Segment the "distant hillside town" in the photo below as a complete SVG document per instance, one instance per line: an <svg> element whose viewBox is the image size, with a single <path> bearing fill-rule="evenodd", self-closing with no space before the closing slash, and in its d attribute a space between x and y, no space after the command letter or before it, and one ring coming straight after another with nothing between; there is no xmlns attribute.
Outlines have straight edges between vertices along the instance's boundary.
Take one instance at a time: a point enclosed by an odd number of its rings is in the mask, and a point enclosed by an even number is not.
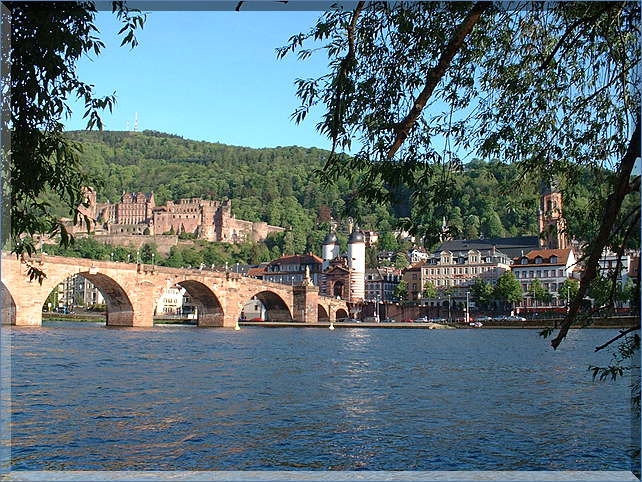
<svg viewBox="0 0 642 482"><path fill-rule="evenodd" d="M444 239L432 253L416 245L403 254L377 249L378 233L360 229L349 222L347 228L347 249L342 253L336 231L340 224L334 222L323 242L321 256L314 254L288 254L257 265L237 265L230 269L243 275L271 282L295 285L308 284L318 286L321 294L342 299L357 307L380 302L397 303L401 301L429 308L479 309L488 303L501 278L510 275L514 298L508 303L512 311L521 312L549 310L563 311L569 302L570 284L578 282L582 269L580 242L567 239L561 192L554 184L542 184L538 214L539 235L481 239ZM87 190L85 213L95 224L91 226L97 236L101 232L125 236L158 233L193 233L200 239L233 243L250 239L259 241L272 232L281 232L284 228L234 219L228 202L207 201L197 198L168 202L166 206L155 206L152 194L124 193L119 204L96 204L94 190ZM613 276L622 289L639 277L640 252L631 249L620 257L606 250L599 262L602 277ZM184 287L171 287L157 303L156 314L193 314L196 309ZM71 300L80 299L85 304L100 304L104 300L89 282L75 280L60 285L58 303L69 304ZM259 300L250 300L244 311L245 317L262 319L266 313ZM366 267L366 249L376 249L376 266ZM628 309L629 303L621 298L616 308ZM400 257L406 267L389 266ZM404 238L408 233L396 232L398 238Z"/></svg>
<svg viewBox="0 0 642 482"><path fill-rule="evenodd" d="M189 233L202 240L229 243L237 243L245 241L262 241L271 233L284 232L284 228L270 225L264 222L255 222L236 219L231 211L231 200L218 201L195 198L180 199L175 202L169 200L165 206L156 206L154 193L132 192L123 192L119 202L115 203L96 203L96 191L88 186L84 192L84 203L78 210L90 220L89 230L84 222L70 227L73 233L92 232L96 235L109 235L113 237L135 235L156 235Z"/></svg>

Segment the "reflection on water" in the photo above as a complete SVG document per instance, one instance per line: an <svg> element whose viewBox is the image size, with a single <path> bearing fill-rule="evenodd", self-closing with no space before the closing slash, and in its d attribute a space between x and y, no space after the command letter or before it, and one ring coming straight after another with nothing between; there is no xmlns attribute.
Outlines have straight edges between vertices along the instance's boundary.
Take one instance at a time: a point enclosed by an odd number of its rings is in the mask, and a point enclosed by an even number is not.
<svg viewBox="0 0 642 482"><path fill-rule="evenodd" d="M629 393L625 380L607 384L593 384L586 366L609 362L609 353L593 353L593 348L613 332L598 330L575 331L557 352L531 330L336 330L247 328L240 331L186 327L114 330L98 326L50 323L41 328L12 328L12 457L15 470L130 470L134 469L253 470L270 469L409 470L629 470L625 449L630 438Z"/></svg>

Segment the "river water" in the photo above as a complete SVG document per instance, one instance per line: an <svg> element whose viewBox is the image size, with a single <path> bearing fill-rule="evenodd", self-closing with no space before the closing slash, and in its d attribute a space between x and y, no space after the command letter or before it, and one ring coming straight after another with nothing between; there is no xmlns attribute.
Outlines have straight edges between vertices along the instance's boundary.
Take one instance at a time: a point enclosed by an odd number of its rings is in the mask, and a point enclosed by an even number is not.
<svg viewBox="0 0 642 482"><path fill-rule="evenodd" d="M630 394L628 377L612 383L593 383L587 365L609 363L610 353L593 353L593 348L615 334L615 330L573 330L557 352L533 330L469 330L244 328L240 331L173 326L144 329L115 329L96 324L49 322L38 328L11 328L12 408L12 470L568 470L631 470L627 449L631 439Z"/></svg>

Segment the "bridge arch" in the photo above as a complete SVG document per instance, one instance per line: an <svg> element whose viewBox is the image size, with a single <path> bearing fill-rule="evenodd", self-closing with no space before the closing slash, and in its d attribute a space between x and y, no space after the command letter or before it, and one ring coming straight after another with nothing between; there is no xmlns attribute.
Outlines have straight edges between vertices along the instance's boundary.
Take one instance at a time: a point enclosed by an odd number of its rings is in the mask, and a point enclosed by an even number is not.
<svg viewBox="0 0 642 482"><path fill-rule="evenodd" d="M46 286L45 293L45 298L39 301L39 307L43 306L47 298L53 290L58 288L59 285L75 275L78 275L90 281L100 292L105 301L106 307L106 324L109 326L134 326L134 308L127 292L115 278L101 272L92 273L91 271L69 271L50 279L47 283L43 282L43 287Z"/></svg>
<svg viewBox="0 0 642 482"><path fill-rule="evenodd" d="M0 303L1 311L0 315L2 324L16 325L16 307L15 302L12 295L4 283L0 282Z"/></svg>
<svg viewBox="0 0 642 482"><path fill-rule="evenodd" d="M344 309L343 308L339 308L336 312L335 317L336 320L340 320L343 319L348 318L348 312Z"/></svg>
<svg viewBox="0 0 642 482"><path fill-rule="evenodd" d="M319 322L326 322L330 321L330 317L328 312L325 307L320 304L318 306L318 318L317 318Z"/></svg>
<svg viewBox="0 0 642 482"><path fill-rule="evenodd" d="M177 285L185 289L192 299L198 310L197 321L198 326L205 327L219 327L224 325L224 310L218 296L205 284L199 281L191 279L186 279L175 283Z"/></svg>
<svg viewBox="0 0 642 482"><path fill-rule="evenodd" d="M283 298L282 296L275 292L270 290L264 290L254 294L244 301L248 301L253 298L255 298L261 302L265 308L266 314L266 321L293 321L291 309L287 302Z"/></svg>

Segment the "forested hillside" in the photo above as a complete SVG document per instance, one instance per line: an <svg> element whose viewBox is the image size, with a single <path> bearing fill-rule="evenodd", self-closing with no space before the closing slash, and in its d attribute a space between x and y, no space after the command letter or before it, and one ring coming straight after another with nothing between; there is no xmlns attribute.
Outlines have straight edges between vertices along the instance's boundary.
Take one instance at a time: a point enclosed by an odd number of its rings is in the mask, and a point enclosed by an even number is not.
<svg viewBox="0 0 642 482"><path fill-rule="evenodd" d="M394 230L398 215L411 216L428 222L443 219L463 237L486 237L536 234L539 182L528 176L520 178L514 166L493 162L474 161L465 165L463 171L454 176L460 195L454 204L445 209L435 209L431 212L416 212L402 192L400 205L395 207L366 205L353 201L353 193L347 181L341 181L329 188L323 187L313 171L322 166L327 152L316 148L284 147L255 149L184 139L178 136L151 131L135 132L104 131L100 132L71 131L67 137L82 143L83 168L96 176L102 185L97 185L98 200L116 202L123 191L154 191L157 204L183 197L201 197L215 199L231 198L234 214L239 218L254 221L262 221L292 229L279 242L279 248L288 253L310 251L319 252L321 242L327 230L329 215L339 219L350 214L364 228L387 232ZM592 184L592 175L582 173L586 179L575 188L574 199L568 198L565 205L570 230L579 237L589 236L592 229L591 220L575 218L575 208L583 203Z"/></svg>

